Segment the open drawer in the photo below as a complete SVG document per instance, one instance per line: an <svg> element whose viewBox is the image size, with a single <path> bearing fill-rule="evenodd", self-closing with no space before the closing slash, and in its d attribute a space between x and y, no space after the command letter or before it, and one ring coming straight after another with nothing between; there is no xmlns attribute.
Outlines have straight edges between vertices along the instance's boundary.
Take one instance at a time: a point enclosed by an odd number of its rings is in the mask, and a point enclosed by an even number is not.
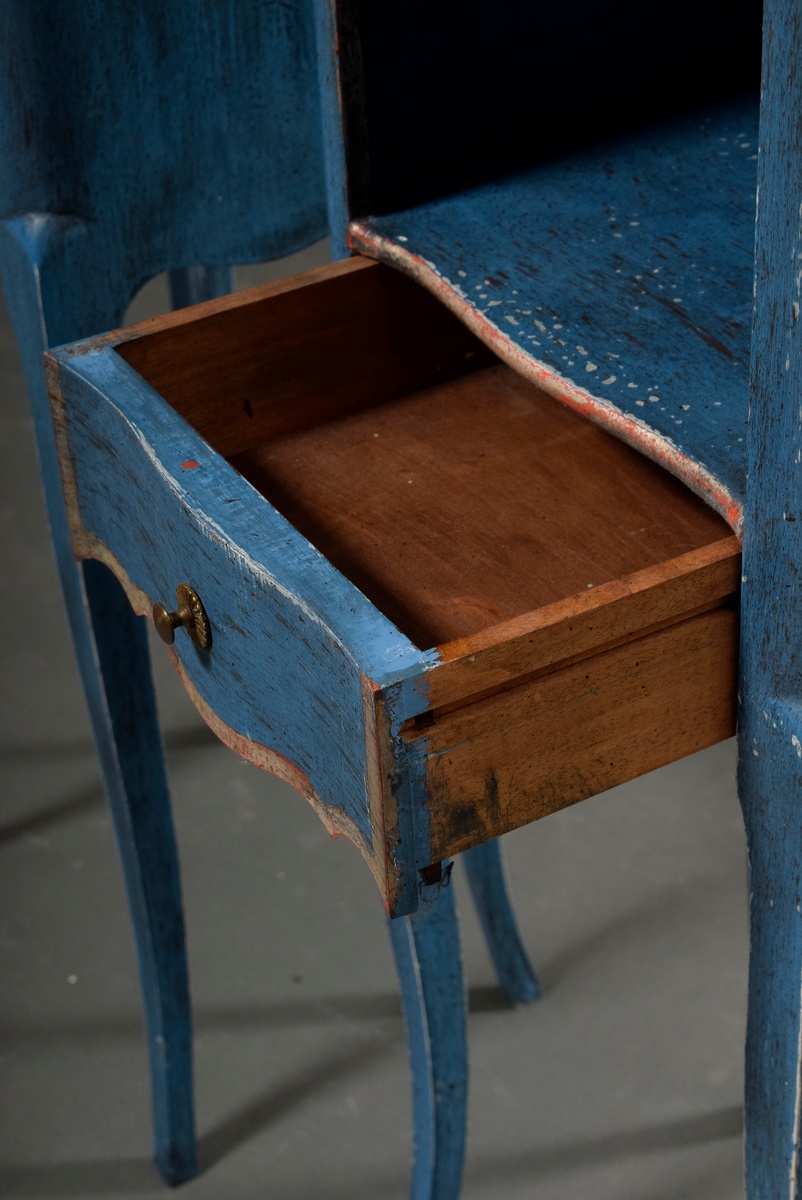
<svg viewBox="0 0 802 1200"><path fill-rule="evenodd" d="M291 781L317 808L332 833L351 837L369 862L391 914L415 910L419 872L453 854L727 737L734 732L741 546L719 517L665 471L517 376L423 289L386 266L354 259L53 352L47 367L75 554L102 559L117 574L137 611L149 614L184 582L197 592L208 619L211 643L199 648L182 629L171 651L191 696L215 732L243 757Z"/></svg>

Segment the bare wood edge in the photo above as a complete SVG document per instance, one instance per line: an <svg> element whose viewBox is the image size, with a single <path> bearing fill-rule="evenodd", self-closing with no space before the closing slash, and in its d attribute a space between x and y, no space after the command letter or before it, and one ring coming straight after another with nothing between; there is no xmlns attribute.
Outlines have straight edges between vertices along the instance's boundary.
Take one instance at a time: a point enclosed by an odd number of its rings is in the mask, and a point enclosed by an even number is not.
<svg viewBox="0 0 802 1200"><path fill-rule="evenodd" d="M732 535L698 549L499 624L471 636L437 647L442 661L427 672L429 711L442 712L527 681L538 674L566 666L577 659L611 649L720 604L740 591L740 541Z"/></svg>
<svg viewBox="0 0 802 1200"><path fill-rule="evenodd" d="M354 256L349 258L220 297L154 317L83 340L70 347L59 350L59 358L77 357L122 345L140 338L187 325L196 325L199 321L258 302L367 269L375 268L380 264L366 256Z"/></svg>
<svg viewBox="0 0 802 1200"><path fill-rule="evenodd" d="M361 679L366 747L366 786L372 835L372 867L387 913L391 915L397 902L400 880L400 872L396 863L395 852L398 842L397 801L391 790L385 787L387 776L382 750L389 740L389 731L381 721L383 715L377 701L380 689L371 679L363 674Z"/></svg>
<svg viewBox="0 0 802 1200"><path fill-rule="evenodd" d="M347 243L351 250L394 266L418 282L434 295L504 362L517 372L568 407L607 430L675 475L723 517L737 535L742 535L743 507L725 485L704 466L684 453L665 436L642 421L623 412L606 400L595 396L575 384L544 363L528 355L505 333L463 299L435 268L418 256L356 220L348 226Z"/></svg>

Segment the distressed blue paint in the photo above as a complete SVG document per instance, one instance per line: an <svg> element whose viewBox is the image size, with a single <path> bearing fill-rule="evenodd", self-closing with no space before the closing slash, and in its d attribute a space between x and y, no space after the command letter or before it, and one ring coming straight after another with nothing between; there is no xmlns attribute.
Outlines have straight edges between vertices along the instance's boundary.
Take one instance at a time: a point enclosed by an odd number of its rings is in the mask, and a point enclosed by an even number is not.
<svg viewBox="0 0 802 1200"><path fill-rule="evenodd" d="M85 224L92 231L64 248L67 281L114 279L120 294L129 296L147 279L167 268L267 260L303 247L327 232L313 21L310 5L302 0L267 0L260 4L213 0L200 11L193 0L129 6L113 20L103 0L85 0L65 6L58 0L12 0L4 5L0 66L0 162L14 165L0 172L0 218L45 212ZM104 326L94 322L79 332L54 333L55 343L101 330Z"/></svg>
<svg viewBox="0 0 802 1200"><path fill-rule="evenodd" d="M59 355L82 522L120 559L132 582L154 600L172 603L177 583L187 580L200 594L213 627L213 647L210 653L197 652L185 636L176 637L176 649L196 689L218 717L236 731L280 753L308 777L320 798L347 814L370 844L366 754L360 673L420 668L423 655L197 434L111 349L96 353ZM185 461L200 463L195 469L182 468Z"/></svg>
<svg viewBox="0 0 802 1200"><path fill-rule="evenodd" d="M797 1200L802 1192L800 1021L802 1017L802 580L802 333L798 315L802 294L802 72L802 21L799 6L768 0L765 7L764 68L755 277L755 304L743 568L739 787L748 837L750 868L750 971L746 1066L746 1167L748 1200Z"/></svg>
<svg viewBox="0 0 802 1200"><path fill-rule="evenodd" d="M540 997L541 989L522 943L506 887L499 840L495 839L468 850L461 856L467 872L473 898L500 983L512 1005L529 1003Z"/></svg>
<svg viewBox="0 0 802 1200"><path fill-rule="evenodd" d="M393 791L397 803L398 821L398 844L395 854L397 867L400 873L400 889L396 912L401 917L416 911L418 905L419 871L432 865L431 832L426 745L426 738L407 740L400 735L406 722L428 709L428 691L425 673L416 672L382 688L382 701L388 720L388 734L393 745L394 765ZM425 665L430 668L431 661Z"/></svg>
<svg viewBox="0 0 802 1200"><path fill-rule="evenodd" d="M190 1009L178 864L145 632L116 584L95 563L82 568L73 559L63 502L54 438L42 366L42 353L49 341L51 328L81 330L91 304L88 288L73 295L66 313L49 291L52 244L70 233L71 223L42 218L0 223L0 265L10 313L21 350L30 399L49 520L67 614L120 853L137 950L151 1068L155 1160L166 1181L174 1185L192 1177L198 1169L194 1129Z"/></svg>
<svg viewBox="0 0 802 1200"><path fill-rule="evenodd" d="M587 416L604 422L612 410L633 423L627 438L657 458L666 450L669 469L676 454L691 460L684 478L736 524L745 494L745 434L750 331L757 136L755 104L739 102L497 181L406 211L359 220L350 233L354 247L394 263L434 289L450 292L452 303L500 353L506 342L523 370L528 362L546 369L536 377L560 396L568 387L597 402L583 406ZM713 497L698 483L695 467L713 481Z"/></svg>
<svg viewBox="0 0 802 1200"><path fill-rule="evenodd" d="M89 561L83 571L99 674L106 706L105 728L95 719L96 741L119 849L123 862L136 943L151 1063L155 1161L168 1184L175 1185L195 1176L198 1166L195 1141L192 1072L192 1032L180 884L171 812L144 622L135 616L122 589L105 566Z"/></svg>
<svg viewBox="0 0 802 1200"><path fill-rule="evenodd" d="M458 935L449 864L445 864L441 881L419 885L421 904L416 914L389 922L389 926L403 1000L412 1075L414 1131L414 1159L410 1200L456 1200L459 1194L464 1153L467 1104L466 1006Z"/></svg>

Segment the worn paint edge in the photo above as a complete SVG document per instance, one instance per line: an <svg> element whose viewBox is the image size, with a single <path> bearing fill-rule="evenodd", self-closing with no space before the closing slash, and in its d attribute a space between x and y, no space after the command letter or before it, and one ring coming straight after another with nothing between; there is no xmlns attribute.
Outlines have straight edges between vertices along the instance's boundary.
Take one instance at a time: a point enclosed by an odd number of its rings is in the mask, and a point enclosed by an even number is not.
<svg viewBox="0 0 802 1200"><path fill-rule="evenodd" d="M384 892L384 876L383 863L376 861L372 847L351 818L338 806L327 804L316 791L308 777L283 755L237 731L220 719L199 693L174 650L170 649L169 654L189 697L204 721L219 740L242 759L287 783L307 800L333 838L344 837L356 846L369 866L380 891Z"/></svg>
<svg viewBox="0 0 802 1200"><path fill-rule="evenodd" d="M348 243L352 250L391 264L414 279L437 297L509 366L574 411L606 429L671 472L720 514L738 536L742 535L743 507L724 484L704 466L680 451L662 435L638 419L625 414L611 404L581 389L544 363L529 356L499 328L469 304L437 270L423 259L359 222L353 221L349 224Z"/></svg>
<svg viewBox="0 0 802 1200"><path fill-rule="evenodd" d="M418 909L425 894L425 883L419 871L432 865L432 840L427 745L425 735L412 742L401 735L408 722L429 709L428 677L425 672L382 686L374 685L373 695L383 802L382 819L388 858L394 881L393 903L388 910L391 916L409 915Z"/></svg>

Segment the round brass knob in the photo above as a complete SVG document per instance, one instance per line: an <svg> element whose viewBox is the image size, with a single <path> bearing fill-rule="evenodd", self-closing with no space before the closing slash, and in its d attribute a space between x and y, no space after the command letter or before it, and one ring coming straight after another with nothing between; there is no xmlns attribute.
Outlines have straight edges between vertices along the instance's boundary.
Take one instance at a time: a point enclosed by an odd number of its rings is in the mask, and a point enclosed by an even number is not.
<svg viewBox="0 0 802 1200"><path fill-rule="evenodd" d="M196 592L187 583L180 583L176 589L177 610L169 612L163 604L157 603L153 606L152 615L156 630L161 639L168 645L173 645L176 628L186 628L193 643L199 649L207 649L211 644L211 630L208 618L202 603Z"/></svg>

